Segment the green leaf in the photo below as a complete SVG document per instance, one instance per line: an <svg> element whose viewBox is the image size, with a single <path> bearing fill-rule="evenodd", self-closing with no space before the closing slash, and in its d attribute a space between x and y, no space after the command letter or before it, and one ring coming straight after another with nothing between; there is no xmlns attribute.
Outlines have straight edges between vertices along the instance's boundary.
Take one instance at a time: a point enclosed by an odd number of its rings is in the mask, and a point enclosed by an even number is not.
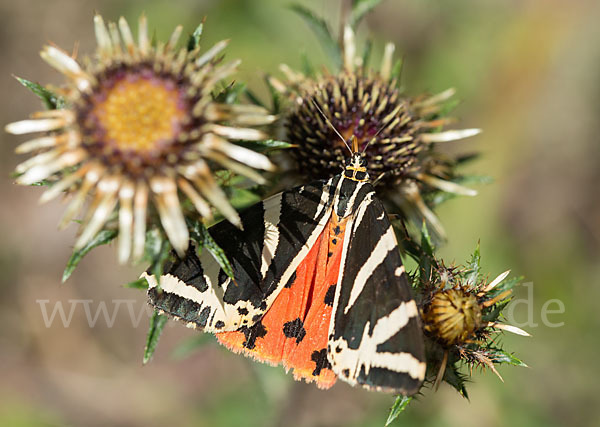
<svg viewBox="0 0 600 427"><path fill-rule="evenodd" d="M391 74L392 78L397 78L397 85L400 85L400 83L403 67L404 62L402 58L399 59L395 61Z"/></svg>
<svg viewBox="0 0 600 427"><path fill-rule="evenodd" d="M511 299L509 298L495 304L491 307L485 308L482 317L482 322L486 323L493 322L497 321L503 309L507 306Z"/></svg>
<svg viewBox="0 0 600 427"><path fill-rule="evenodd" d="M140 278L136 280L123 285L123 287L128 288L137 289L141 289L145 290L148 288L148 284L146 279L144 278Z"/></svg>
<svg viewBox="0 0 600 427"><path fill-rule="evenodd" d="M54 184L56 182L54 181L50 181L45 179L45 180L40 181L35 183L30 184L30 186L50 186Z"/></svg>
<svg viewBox="0 0 600 427"><path fill-rule="evenodd" d="M176 347L172 354L172 357L178 360L184 359L188 357L193 353L200 348L205 346L210 343L213 339L214 335L207 333L200 333L190 339L184 341Z"/></svg>
<svg viewBox="0 0 600 427"><path fill-rule="evenodd" d="M467 399L469 398L465 385L467 380L465 375L461 374L458 370L455 363L448 363L446 369L443 380L456 389L461 395Z"/></svg>
<svg viewBox="0 0 600 427"><path fill-rule="evenodd" d="M165 325L167 321L167 316L159 314L158 310L155 310L150 320L150 326L148 332L145 349L144 348L143 363L144 365L148 363L152 357L156 349L160 336Z"/></svg>
<svg viewBox="0 0 600 427"><path fill-rule="evenodd" d="M385 424L386 427L390 425L406 408L412 400L412 397L402 396L398 396L394 404L391 409L390 413Z"/></svg>
<svg viewBox="0 0 600 427"><path fill-rule="evenodd" d="M420 249L421 253L419 261L419 273L421 281L425 280L426 281L430 279L432 271L432 264L435 260L434 255L434 251L435 249L430 237L428 229L424 220L421 230L421 240Z"/></svg>
<svg viewBox="0 0 600 427"><path fill-rule="evenodd" d="M217 102L227 104L233 104L237 102L240 97L241 93L246 93L246 85L243 83L239 83L233 82L225 87L213 98Z"/></svg>
<svg viewBox="0 0 600 427"><path fill-rule="evenodd" d="M268 108L265 105L260 99L254 92L247 88L245 88L245 94L248 99L252 104L257 105L266 109Z"/></svg>
<svg viewBox="0 0 600 427"><path fill-rule="evenodd" d="M507 363L513 365L513 366L528 367L525 363L513 355L508 353L503 350L499 349L491 349L488 353L490 357L494 363Z"/></svg>
<svg viewBox="0 0 600 427"><path fill-rule="evenodd" d="M67 265L63 273L62 282L64 283L69 278L76 267L86 254L96 247L107 244L116 238L118 234L118 230L102 230L90 241L82 248L76 251L74 251L67 263Z"/></svg>
<svg viewBox="0 0 600 427"><path fill-rule="evenodd" d="M28 80L15 76L16 79L24 86L30 90L41 99L47 109L59 109L64 108L65 104L65 99L37 83L32 82Z"/></svg>
<svg viewBox="0 0 600 427"><path fill-rule="evenodd" d="M190 229L190 236L199 244L198 251L202 250L204 248L208 250L213 256L223 270L229 277L233 279L233 269L225 253L217 244L209 233L206 227L202 223L198 222L190 223L188 220L188 224L191 225Z"/></svg>
<svg viewBox="0 0 600 427"><path fill-rule="evenodd" d="M201 37L203 32L204 22L205 24L205 17L195 30L190 36L188 40L187 47L187 51L191 51L198 47L200 44Z"/></svg>
<svg viewBox="0 0 600 427"><path fill-rule="evenodd" d="M269 76L265 76L264 80L269 90L271 97L271 103L272 107L271 112L275 115L279 114L281 110L281 102L280 100L281 96L279 92L271 83Z"/></svg>
<svg viewBox="0 0 600 427"><path fill-rule="evenodd" d="M486 295L490 300L496 296L508 290L512 289L520 282L525 278L523 276L519 276L508 279L505 278L501 283L497 285L490 291Z"/></svg>
<svg viewBox="0 0 600 427"><path fill-rule="evenodd" d="M340 69L342 65L342 55L340 47L335 38L332 34L326 22L322 19L313 14L310 10L299 4L293 4L289 7L300 16L309 26L317 37L325 52L337 69Z"/></svg>
<svg viewBox="0 0 600 427"><path fill-rule="evenodd" d="M356 28L367 13L374 9L382 0L353 0L353 5L349 21L351 27Z"/></svg>
<svg viewBox="0 0 600 427"><path fill-rule="evenodd" d="M168 239L166 239L160 230L156 228L153 228L146 233L145 252L145 259L150 262L149 272L158 279L163 273L163 265L168 258L171 250L171 246Z"/></svg>
<svg viewBox="0 0 600 427"><path fill-rule="evenodd" d="M371 56L373 43L371 39L367 39L365 43L365 45L362 58L362 62L364 69L368 69L368 63L370 59Z"/></svg>
<svg viewBox="0 0 600 427"><path fill-rule="evenodd" d="M256 203L261 200L261 197L257 194L249 190L241 188L231 187L229 201L232 206L236 209L243 209L252 205Z"/></svg>
<svg viewBox="0 0 600 427"><path fill-rule="evenodd" d="M481 157L481 153L467 153L465 154L461 154L457 156L455 160L457 165L462 165L467 164L473 161L477 160Z"/></svg>
<svg viewBox="0 0 600 427"><path fill-rule="evenodd" d="M313 66L311 62L310 61L309 57L305 51L301 51L301 69L305 76L311 77L315 75L315 71Z"/></svg>
<svg viewBox="0 0 600 427"><path fill-rule="evenodd" d="M421 230L421 246L425 254L433 258L434 254L435 248L430 236L428 228L424 220Z"/></svg>
<svg viewBox="0 0 600 427"><path fill-rule="evenodd" d="M480 264L481 258L480 251L480 247L479 243L478 243L469 263L468 262L467 269L465 275L465 284L468 286L473 286L477 283L481 269Z"/></svg>

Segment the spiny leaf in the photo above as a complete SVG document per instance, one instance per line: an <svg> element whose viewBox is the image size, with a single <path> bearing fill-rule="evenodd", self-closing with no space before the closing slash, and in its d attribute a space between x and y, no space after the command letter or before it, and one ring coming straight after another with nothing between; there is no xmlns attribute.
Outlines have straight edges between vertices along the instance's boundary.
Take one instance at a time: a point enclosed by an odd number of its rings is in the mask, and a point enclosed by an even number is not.
<svg viewBox="0 0 600 427"><path fill-rule="evenodd" d="M507 363L516 366L525 367L529 367L525 363L516 357L512 354L508 353L503 350L499 349L492 349L488 351L489 358L490 357L494 363Z"/></svg>
<svg viewBox="0 0 600 427"><path fill-rule="evenodd" d="M353 0L353 5L350 17L349 22L352 28L356 28L365 15L375 8L382 0Z"/></svg>
<svg viewBox="0 0 600 427"><path fill-rule="evenodd" d="M465 285L472 286L476 284L481 270L480 264L481 258L480 251L480 247L479 242L472 256L470 261L467 266L467 272L465 278Z"/></svg>
<svg viewBox="0 0 600 427"><path fill-rule="evenodd" d="M340 69L342 64L342 56L340 47L335 38L332 34L326 22L322 19L314 15L310 10L299 4L293 4L289 7L305 20L319 40L326 54L332 61L336 68L336 69Z"/></svg>
<svg viewBox="0 0 600 427"><path fill-rule="evenodd" d="M427 255L432 256L434 255L434 252L435 248L431 240L431 239L428 228L425 222L424 221L421 230L421 246L423 250Z"/></svg>
<svg viewBox="0 0 600 427"><path fill-rule="evenodd" d="M241 94L246 92L246 85L243 83L239 83L233 82L225 87L213 98L217 102L227 104L233 104L237 102Z"/></svg>
<svg viewBox="0 0 600 427"><path fill-rule="evenodd" d="M53 110L54 109L59 109L63 108L65 104L65 99L37 83L32 82L28 80L15 76L16 79L24 86L30 90L41 99L47 109Z"/></svg>
<svg viewBox="0 0 600 427"><path fill-rule="evenodd" d="M161 334L164 327L167 321L167 316L159 314L158 310L155 310L150 320L150 326L148 332L145 349L144 348L143 363L144 365L148 363L155 351Z"/></svg>
<svg viewBox="0 0 600 427"><path fill-rule="evenodd" d="M171 248L171 246L168 239L166 239L159 229L155 228L150 230L146 233L145 254L145 259L151 264L149 268L151 274L158 278L162 275L164 262L168 259Z"/></svg>
<svg viewBox="0 0 600 427"><path fill-rule="evenodd" d="M198 244L198 251L204 248L208 250L213 256L225 273L231 278L233 278L233 269L225 253L214 240L204 225L198 221L191 224L190 231L190 235Z"/></svg>
<svg viewBox="0 0 600 427"><path fill-rule="evenodd" d="M491 307L484 310L482 317L482 321L486 323L493 322L497 321L503 309L507 306L511 299L507 299L495 304Z"/></svg>
<svg viewBox="0 0 600 427"><path fill-rule="evenodd" d="M432 260L434 260L434 252L435 248L431 240L427 226L424 221L421 230L421 245L420 243L421 255L419 261L419 272L421 280L428 280L431 276L432 264Z"/></svg>
<svg viewBox="0 0 600 427"><path fill-rule="evenodd" d="M412 400L412 397L404 396L398 396L394 404L391 409L390 413L387 419L385 426L389 426L406 408Z"/></svg>
<svg viewBox="0 0 600 427"><path fill-rule="evenodd" d="M190 36L188 40L187 46L187 50L190 51L194 50L195 48L199 46L202 34L205 21L205 17L195 30Z"/></svg>
<svg viewBox="0 0 600 427"><path fill-rule="evenodd" d="M146 279L145 278L141 278L123 285L123 287L128 288L137 289L141 289L146 290L148 287L148 283Z"/></svg>
<svg viewBox="0 0 600 427"><path fill-rule="evenodd" d="M465 375L461 374L458 370L455 363L448 363L446 369L443 380L456 389L461 395L467 399L469 398L465 385L466 381Z"/></svg>
<svg viewBox="0 0 600 427"><path fill-rule="evenodd" d="M508 290L512 289L520 282L524 279L523 275L518 277L516 277L504 280L496 286L490 291L486 294L489 299L491 299L500 294Z"/></svg>
<svg viewBox="0 0 600 427"><path fill-rule="evenodd" d="M116 238L118 234L118 230L102 230L90 241L82 248L76 251L74 251L67 263L67 265L63 273L62 280L63 283L69 278L78 264L86 254L96 247L107 244Z"/></svg>

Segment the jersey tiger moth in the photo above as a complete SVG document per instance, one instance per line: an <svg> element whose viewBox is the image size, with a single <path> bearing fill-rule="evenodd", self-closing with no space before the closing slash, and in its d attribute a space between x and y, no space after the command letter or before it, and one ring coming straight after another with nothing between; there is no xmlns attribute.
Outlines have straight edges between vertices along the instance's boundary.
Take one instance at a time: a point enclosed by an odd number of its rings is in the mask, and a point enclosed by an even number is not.
<svg viewBox="0 0 600 427"><path fill-rule="evenodd" d="M325 181L318 181L282 192L254 205L241 213L242 231L225 220L209 228L210 235L230 259L235 280L226 275L209 251L202 251L200 256L192 245L185 256L169 265L160 279L145 273L150 304L192 327L216 334L219 341L231 350L274 365L281 364L297 378L315 382L321 388L329 388L339 378L353 385L359 385L368 389L410 395L418 391L424 378L426 368L420 318L401 259L394 231L382 204L376 197L374 188L368 181L365 156L355 149L343 172Z"/></svg>

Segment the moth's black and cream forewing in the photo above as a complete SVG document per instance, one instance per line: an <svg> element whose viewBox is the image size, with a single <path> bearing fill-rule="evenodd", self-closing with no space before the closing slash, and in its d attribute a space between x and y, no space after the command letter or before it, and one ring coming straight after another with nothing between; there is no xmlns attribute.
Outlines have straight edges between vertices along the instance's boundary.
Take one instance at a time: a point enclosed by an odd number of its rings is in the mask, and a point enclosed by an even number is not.
<svg viewBox="0 0 600 427"><path fill-rule="evenodd" d="M417 305L412 297L406 273L400 257L396 237L382 204L375 196L373 187L365 182L359 194L364 192L365 196L354 204L347 227L343 248L339 279L329 331L328 358L335 373L343 380L354 385L359 384L367 388L410 395L416 393L421 385L425 375L424 347Z"/></svg>
<svg viewBox="0 0 600 427"><path fill-rule="evenodd" d="M282 192L252 206L241 214L243 231L223 220L209 229L211 236L223 250L232 265L235 281L228 277L208 250L202 251L199 257L193 243L184 257L165 267L167 273L160 277L160 290L155 276L143 273L149 284L148 296L150 304L192 327L211 332L235 331L244 326L250 327L261 318L271 305L281 290L293 276L299 264L306 256L323 230L331 215L331 209L340 177L336 176L328 181L320 181Z"/></svg>

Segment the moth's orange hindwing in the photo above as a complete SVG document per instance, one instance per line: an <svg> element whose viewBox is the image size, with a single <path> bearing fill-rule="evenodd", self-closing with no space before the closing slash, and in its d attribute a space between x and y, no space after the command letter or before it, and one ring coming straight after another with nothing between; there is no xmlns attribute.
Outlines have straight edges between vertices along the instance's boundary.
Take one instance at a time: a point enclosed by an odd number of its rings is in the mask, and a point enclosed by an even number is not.
<svg viewBox="0 0 600 427"><path fill-rule="evenodd" d="M334 213L332 218L307 256L298 267L293 277L279 294L265 315L251 327L242 327L240 331L220 333L216 336L221 343L233 351L243 353L256 359L271 364L283 364L286 369L292 370L296 379L303 379L309 382L315 381L320 388L328 388L336 382L336 376L331 369L327 357L327 338L341 254L340 248L344 237L345 222L340 222Z"/></svg>

